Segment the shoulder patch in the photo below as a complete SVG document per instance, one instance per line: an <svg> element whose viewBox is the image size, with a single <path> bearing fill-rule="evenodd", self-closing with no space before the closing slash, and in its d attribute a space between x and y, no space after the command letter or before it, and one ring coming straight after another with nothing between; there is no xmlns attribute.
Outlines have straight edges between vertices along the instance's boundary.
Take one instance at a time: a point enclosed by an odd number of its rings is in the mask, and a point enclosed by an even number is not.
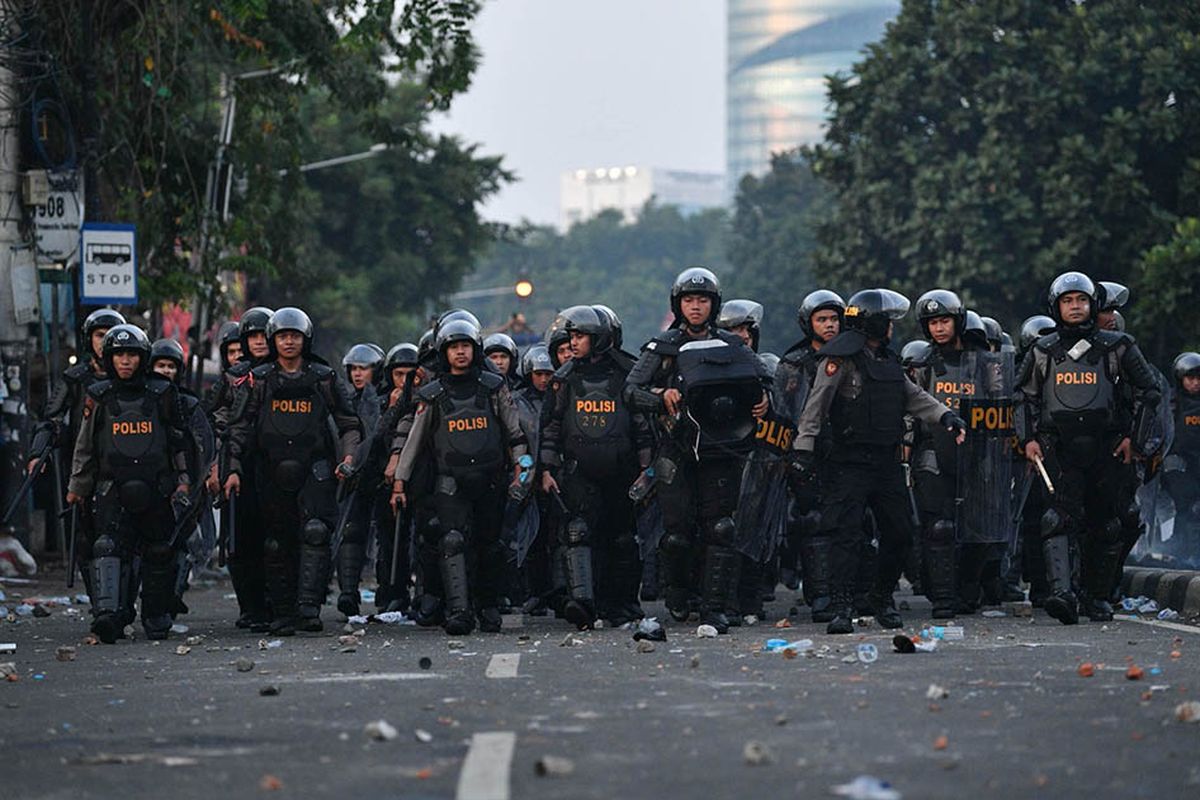
<svg viewBox="0 0 1200 800"><path fill-rule="evenodd" d="M825 361L824 371L826 375L832 377L840 370L840 361L834 358L830 358Z"/></svg>

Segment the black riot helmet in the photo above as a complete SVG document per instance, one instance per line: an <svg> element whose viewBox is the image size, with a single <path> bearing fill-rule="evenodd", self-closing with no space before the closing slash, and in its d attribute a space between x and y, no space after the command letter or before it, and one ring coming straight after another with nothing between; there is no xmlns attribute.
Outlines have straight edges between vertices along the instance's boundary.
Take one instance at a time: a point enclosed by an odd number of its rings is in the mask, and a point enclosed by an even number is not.
<svg viewBox="0 0 1200 800"><path fill-rule="evenodd" d="M613 309L606 305L600 304L596 304L592 306L603 318L607 318L609 329L611 333L612 347L619 349L623 346L623 335L622 322L620 318Z"/></svg>
<svg viewBox="0 0 1200 800"><path fill-rule="evenodd" d="M773 379L775 376L781 359L776 353L769 352L759 354L759 358L765 369L769 377Z"/></svg>
<svg viewBox="0 0 1200 800"><path fill-rule="evenodd" d="M519 359L519 351L517 346L511 337L503 333L492 333L483 340L483 350L485 355L489 355L494 352L504 352L508 354L512 360L514 370Z"/></svg>
<svg viewBox="0 0 1200 800"><path fill-rule="evenodd" d="M929 365L933 352L933 345L928 341L917 338L905 344L900 353L900 360L905 369L921 368Z"/></svg>
<svg viewBox="0 0 1200 800"><path fill-rule="evenodd" d="M1130 295L1130 290L1125 285L1110 281L1099 281L1100 296L1098 300L1099 311L1109 311L1124 307L1128 302Z"/></svg>
<svg viewBox="0 0 1200 800"><path fill-rule="evenodd" d="M987 342L990 349L998 351L1002 343L1002 336L1003 332L1002 327L997 320L989 316L981 316L981 321L983 325Z"/></svg>
<svg viewBox="0 0 1200 800"><path fill-rule="evenodd" d="M342 362L347 380L350 380L350 367L354 366L367 367L371 369L374 377L379 371L379 366L383 363L385 355L381 347L373 343L359 343L352 346L343 357Z"/></svg>
<svg viewBox="0 0 1200 800"><path fill-rule="evenodd" d="M1056 324L1053 319L1045 315L1033 315L1024 320L1021 326L1019 334L1019 346L1022 353L1028 350L1041 337L1054 331Z"/></svg>
<svg viewBox="0 0 1200 800"><path fill-rule="evenodd" d="M808 294L802 301L799 308L797 321L805 339L811 339L814 334L811 324L812 315L821 310L836 310L840 320L844 323L844 314L846 307L846 303L841 296L831 290L819 289Z"/></svg>
<svg viewBox="0 0 1200 800"><path fill-rule="evenodd" d="M520 367L521 375L526 378L531 377L534 372L543 371L553 372L555 368L551 358L549 350L545 344L538 343L528 348L521 360Z"/></svg>
<svg viewBox="0 0 1200 800"><path fill-rule="evenodd" d="M139 353L141 357L138 371L135 376L144 375L149 372L151 356L151 343L144 331L132 324L123 323L113 326L105 335L102 342L102 362L109 377L114 380L118 380L117 374L113 366L113 357L117 352L130 351Z"/></svg>
<svg viewBox="0 0 1200 800"><path fill-rule="evenodd" d="M228 369L231 365L228 358L228 346L236 342L240 342L239 331L239 323L231 321L226 321L219 327L217 337L218 351L220 356L221 364L223 369Z"/></svg>
<svg viewBox="0 0 1200 800"><path fill-rule="evenodd" d="M1091 279L1083 273L1076 271L1068 271L1056 277L1049 288L1047 298L1049 310L1049 315L1059 327L1063 325L1059 308L1059 299L1070 292L1081 292L1090 298L1090 314L1089 321L1082 328L1094 324L1099 312L1099 290Z"/></svg>
<svg viewBox="0 0 1200 800"><path fill-rule="evenodd" d="M477 329L481 331L483 326L475 315L471 312L465 309L459 308L455 308L446 311L439 315L433 328L434 333L436 338L442 326L452 321L459 320L464 320L472 324Z"/></svg>
<svg viewBox="0 0 1200 800"><path fill-rule="evenodd" d="M82 330L85 341L89 341L93 332L99 329L109 329L127 322L121 313L111 309L103 308L92 312L86 318L82 326Z"/></svg>
<svg viewBox="0 0 1200 800"><path fill-rule="evenodd" d="M435 331L431 328L425 331L419 339L417 344L418 354L418 359L421 364L425 364L436 357L435 338Z"/></svg>
<svg viewBox="0 0 1200 800"><path fill-rule="evenodd" d="M307 313L297 307L285 307L277 310L272 316L266 327L265 331L273 359L276 355L275 336L279 333L285 331L296 331L303 335L304 341L302 353L305 357L311 354L313 335L313 325Z"/></svg>
<svg viewBox="0 0 1200 800"><path fill-rule="evenodd" d="M449 365L446 355L447 348L455 342L464 341L471 342L474 346L474 357L471 366L480 367L482 352L482 340L479 328L465 319L457 319L442 323L439 327L436 339L436 350L438 354L441 367L444 371L449 371Z"/></svg>
<svg viewBox="0 0 1200 800"><path fill-rule="evenodd" d="M962 336L965 329L966 309L959 296L954 292L943 289L933 289L922 294L918 299L916 305L917 317L923 333L927 339L931 339L928 326L930 320L942 317L950 317L954 322L956 335Z"/></svg>
<svg viewBox="0 0 1200 800"><path fill-rule="evenodd" d="M977 312L968 309L965 313L964 320L964 328L962 336L963 343L981 349L988 349L987 331L982 318Z"/></svg>
<svg viewBox="0 0 1200 800"><path fill-rule="evenodd" d="M265 336L267 327L274 313L272 309L260 306L256 306L246 310L241 316L239 322L239 338L241 342L245 359L250 357L247 340L251 334L262 332Z"/></svg>
<svg viewBox="0 0 1200 800"><path fill-rule="evenodd" d="M1115 309L1112 309L1107 312L1112 315L1112 330L1123 332L1126 330L1126 325L1124 317L1121 312Z"/></svg>
<svg viewBox="0 0 1200 800"><path fill-rule="evenodd" d="M764 315L763 305L750 299L736 299L722 303L721 309L716 319L716 327L731 332L736 328L745 325L750 331L752 349L757 352L760 338L760 328Z"/></svg>
<svg viewBox="0 0 1200 800"><path fill-rule="evenodd" d="M560 314L563 320L563 327L568 337L573 333L589 335L591 338L592 356L598 356L612 348L611 330L607 317L599 313L595 308L585 305L576 305L563 310Z"/></svg>
<svg viewBox="0 0 1200 800"><path fill-rule="evenodd" d="M889 326L893 321L903 318L909 310L910 302L906 297L892 290L881 288L861 290L850 297L844 313L844 324L847 329L860 331L869 338L885 341L889 338Z"/></svg>
<svg viewBox="0 0 1200 800"><path fill-rule="evenodd" d="M566 328L566 320L562 313L558 313L548 327L544 336L551 358L556 368L562 366L557 354L559 347L570 339L570 335Z"/></svg>
<svg viewBox="0 0 1200 800"><path fill-rule="evenodd" d="M1200 376L1200 353L1190 351L1179 354L1173 361L1172 368L1177 385L1181 386L1184 376Z"/></svg>
<svg viewBox="0 0 1200 800"><path fill-rule="evenodd" d="M160 359L169 359L175 363L178 373L181 374L184 366L184 352L181 345L174 338L161 338L154 341L151 346L150 357L150 365Z"/></svg>
<svg viewBox="0 0 1200 800"><path fill-rule="evenodd" d="M415 368L419 366L419 346L405 341L394 346L386 353L385 365L388 370L398 367L411 367Z"/></svg>
<svg viewBox="0 0 1200 800"><path fill-rule="evenodd" d="M1008 332L1001 331L1001 339L1000 352L1015 352L1015 345L1011 336Z"/></svg>
<svg viewBox="0 0 1200 800"><path fill-rule="evenodd" d="M672 285L670 294L671 308L678 325L684 324L680 305L682 297L687 294L706 294L712 299L712 307L709 322L715 320L719 315L722 298L719 280L713 272L706 268L697 266L688 268L679 273Z"/></svg>

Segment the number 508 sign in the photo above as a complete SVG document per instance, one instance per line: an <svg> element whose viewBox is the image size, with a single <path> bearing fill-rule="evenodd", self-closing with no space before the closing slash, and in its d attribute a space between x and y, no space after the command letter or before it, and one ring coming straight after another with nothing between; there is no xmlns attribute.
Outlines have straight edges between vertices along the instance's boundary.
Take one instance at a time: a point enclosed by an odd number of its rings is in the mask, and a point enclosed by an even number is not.
<svg viewBox="0 0 1200 800"><path fill-rule="evenodd" d="M82 228L79 256L80 272L80 302L89 305L113 304L132 305L137 303L136 226L129 224L97 223L85 223Z"/></svg>

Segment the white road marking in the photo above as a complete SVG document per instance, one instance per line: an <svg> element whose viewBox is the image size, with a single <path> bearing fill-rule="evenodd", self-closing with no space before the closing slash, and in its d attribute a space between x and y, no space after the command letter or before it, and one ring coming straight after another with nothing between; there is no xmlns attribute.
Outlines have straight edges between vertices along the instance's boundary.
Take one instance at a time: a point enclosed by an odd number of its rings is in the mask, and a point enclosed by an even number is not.
<svg viewBox="0 0 1200 800"><path fill-rule="evenodd" d="M486 732L474 734L460 774L456 792L456 800L509 800L511 792L510 776L512 760L515 748L516 734L512 732Z"/></svg>
<svg viewBox="0 0 1200 800"><path fill-rule="evenodd" d="M1122 615L1118 614L1113 616L1115 620L1126 621L1183 632L1195 634L1200 634L1200 628L1193 626L1185 625L1167 621L1141 619L1130 615Z"/></svg>
<svg viewBox="0 0 1200 800"><path fill-rule="evenodd" d="M340 674L325 675L308 677L280 678L281 682L315 683L351 683L356 682L401 681L435 679L440 679L446 676L437 673L427 672L398 672L394 673L374 673Z"/></svg>
<svg viewBox="0 0 1200 800"><path fill-rule="evenodd" d="M503 653L493 655L489 661L485 674L487 678L513 678L517 677L520 655L519 653Z"/></svg>

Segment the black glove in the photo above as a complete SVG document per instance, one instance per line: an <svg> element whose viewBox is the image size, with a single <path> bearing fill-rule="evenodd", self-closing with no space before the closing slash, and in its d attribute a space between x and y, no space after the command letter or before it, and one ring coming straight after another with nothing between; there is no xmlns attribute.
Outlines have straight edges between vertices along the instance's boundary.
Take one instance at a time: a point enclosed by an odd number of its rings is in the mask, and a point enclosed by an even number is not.
<svg viewBox="0 0 1200 800"><path fill-rule="evenodd" d="M790 454L789 465L789 475L794 486L802 486L812 481L815 476L816 460L814 452L794 450Z"/></svg>
<svg viewBox="0 0 1200 800"><path fill-rule="evenodd" d="M967 431L967 423L953 411L947 411L942 416L939 423L957 436L961 432Z"/></svg>

